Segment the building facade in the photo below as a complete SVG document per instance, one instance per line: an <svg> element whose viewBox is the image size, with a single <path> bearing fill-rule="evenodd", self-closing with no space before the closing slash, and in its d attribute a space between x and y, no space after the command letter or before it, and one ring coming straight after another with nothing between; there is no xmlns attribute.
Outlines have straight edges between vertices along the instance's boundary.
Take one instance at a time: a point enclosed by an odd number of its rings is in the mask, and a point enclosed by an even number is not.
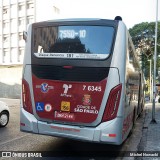
<svg viewBox="0 0 160 160"><path fill-rule="evenodd" d="M25 43L23 39L23 31L27 31L27 25L31 23L41 21L54 19L58 17L60 10L53 4L53 0L1 0L0 3L0 65L20 65L23 63L24 51Z"/></svg>

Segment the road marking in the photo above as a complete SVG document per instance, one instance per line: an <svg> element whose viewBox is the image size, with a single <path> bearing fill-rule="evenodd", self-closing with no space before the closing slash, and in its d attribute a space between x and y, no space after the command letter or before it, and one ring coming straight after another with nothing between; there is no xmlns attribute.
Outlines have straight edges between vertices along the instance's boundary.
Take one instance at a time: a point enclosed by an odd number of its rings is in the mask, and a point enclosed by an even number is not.
<svg viewBox="0 0 160 160"><path fill-rule="evenodd" d="M18 140L27 136L30 136L27 134L22 136L21 136L17 138L12 139L5 142L0 143L0 147L1 146L8 143Z"/></svg>

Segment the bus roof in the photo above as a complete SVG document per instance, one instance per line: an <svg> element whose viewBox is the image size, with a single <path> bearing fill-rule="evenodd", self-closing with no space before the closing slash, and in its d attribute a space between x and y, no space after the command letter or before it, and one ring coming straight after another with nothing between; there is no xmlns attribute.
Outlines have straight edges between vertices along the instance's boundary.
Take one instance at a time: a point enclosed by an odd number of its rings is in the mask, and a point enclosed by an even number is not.
<svg viewBox="0 0 160 160"><path fill-rule="evenodd" d="M68 21L90 21L101 20L101 18L68 18L66 19L60 19L50 20L47 22L54 22L57 21L55 22Z"/></svg>
<svg viewBox="0 0 160 160"><path fill-rule="evenodd" d="M58 23L62 24L66 24L79 23L83 22L84 23L95 23L100 22L100 24L107 24L105 23L110 24L116 26L117 26L119 22L123 23L123 21L115 20L106 19L96 18L74 18L70 19L57 19L45 21L37 22L33 23L33 26L35 26L39 25L37 26L42 25L46 24L45 25L53 23L60 24Z"/></svg>

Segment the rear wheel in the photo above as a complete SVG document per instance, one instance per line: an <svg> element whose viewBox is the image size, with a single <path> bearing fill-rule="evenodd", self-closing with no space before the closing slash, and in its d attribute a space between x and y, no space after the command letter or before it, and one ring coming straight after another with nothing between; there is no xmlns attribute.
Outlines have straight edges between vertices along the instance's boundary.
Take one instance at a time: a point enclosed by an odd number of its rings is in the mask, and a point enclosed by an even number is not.
<svg viewBox="0 0 160 160"><path fill-rule="evenodd" d="M0 115L0 127L4 127L8 124L9 120L9 113L5 112L1 112Z"/></svg>

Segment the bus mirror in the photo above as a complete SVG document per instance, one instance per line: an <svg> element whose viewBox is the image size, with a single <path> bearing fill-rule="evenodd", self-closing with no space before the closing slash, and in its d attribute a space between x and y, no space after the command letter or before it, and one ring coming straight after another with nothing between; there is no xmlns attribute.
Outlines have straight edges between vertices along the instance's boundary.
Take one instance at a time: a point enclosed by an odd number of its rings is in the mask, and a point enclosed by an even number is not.
<svg viewBox="0 0 160 160"><path fill-rule="evenodd" d="M27 32L25 31L23 31L23 38L26 42L27 38Z"/></svg>

